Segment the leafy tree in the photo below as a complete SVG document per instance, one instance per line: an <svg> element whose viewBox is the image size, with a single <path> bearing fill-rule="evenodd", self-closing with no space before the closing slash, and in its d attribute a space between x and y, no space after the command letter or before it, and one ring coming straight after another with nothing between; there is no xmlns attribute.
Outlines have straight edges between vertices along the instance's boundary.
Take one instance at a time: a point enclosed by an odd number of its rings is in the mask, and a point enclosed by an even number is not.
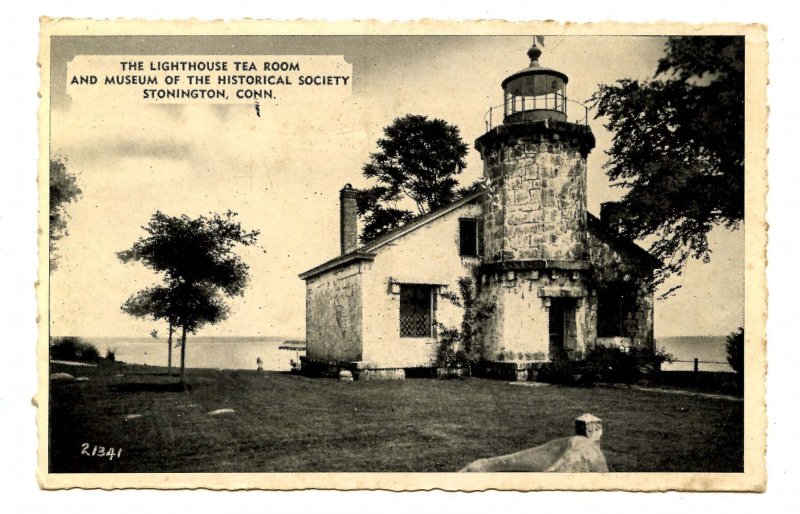
<svg viewBox="0 0 800 514"><path fill-rule="evenodd" d="M358 201L359 214L365 219L361 241L368 241L410 220L416 215L424 214L454 201L459 195L457 175L461 173L466 165L465 158L468 148L461 138L459 128L440 119L430 119L421 115L407 115L397 119L384 129L384 137L376 141L380 151L370 154L370 160L362 169L364 176L379 183L363 192Z"/></svg>
<svg viewBox="0 0 800 514"><path fill-rule="evenodd" d="M259 231L244 231L233 212L191 218L186 215L175 217L157 211L143 228L147 234L134 243L130 249L117 253L122 262L138 261L164 277L163 285L151 287L135 294L124 303L122 309L136 316L147 316L167 320L171 325L181 328L181 383L185 381L186 332L195 333L205 325L216 323L228 317L229 309L223 298L242 295L249 278L249 268L234 251L237 246L250 246L256 243Z"/></svg>
<svg viewBox="0 0 800 514"><path fill-rule="evenodd" d="M726 337L726 346L727 358L729 365L733 368L735 372L740 373L744 370L744 329L740 327L737 331L732 333Z"/></svg>
<svg viewBox="0 0 800 514"><path fill-rule="evenodd" d="M155 320L164 320L168 322L168 336L167 340L168 350L168 375L172 374L172 358L173 336L176 328L180 323L177 298L174 298L175 290L164 286L154 286L142 290L129 297L123 304L121 308L124 312L135 317L144 318L151 318ZM149 333L154 339L158 339L158 332L154 329Z"/></svg>
<svg viewBox="0 0 800 514"><path fill-rule="evenodd" d="M656 279L661 281L671 273L680 274L688 257L710 259L707 234L714 226L721 225L733 229L740 225L744 212L744 37L700 37L690 36L668 38L665 56L660 59L653 79L647 81L621 80L612 85L601 85L593 97L598 117L607 117L605 127L614 133L606 170L614 185L628 189L620 205L620 228L625 235L635 239L657 236L649 251L666 263Z"/></svg>
<svg viewBox="0 0 800 514"><path fill-rule="evenodd" d="M76 177L68 171L63 160L57 158L49 160L49 238L50 242L49 265L51 270L56 270L58 262L58 255L56 242L67 234L67 218L66 205L75 201L82 193L77 183Z"/></svg>

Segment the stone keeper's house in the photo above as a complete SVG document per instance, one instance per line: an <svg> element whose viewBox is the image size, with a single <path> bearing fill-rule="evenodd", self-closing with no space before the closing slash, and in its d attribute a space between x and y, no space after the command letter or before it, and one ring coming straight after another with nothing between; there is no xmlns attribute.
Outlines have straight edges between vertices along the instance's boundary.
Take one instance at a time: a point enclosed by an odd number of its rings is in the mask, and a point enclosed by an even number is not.
<svg viewBox="0 0 800 514"><path fill-rule="evenodd" d="M487 132L474 142L483 159L485 189L417 219L374 240L358 245L356 191L347 185L340 193L341 255L299 275L306 283L306 354L301 367L313 374L349 369L358 377L402 378L409 369L432 366L436 348L438 323L457 328L464 312L441 296L444 291L457 292L460 277L473 277L480 298L496 306L483 331L483 370L500 376L524 379L532 368L559 355L577 359L593 344L653 348L653 298L646 279L660 263L636 244L619 236L614 226L613 204L603 204L600 219L587 212L587 156L596 143L585 117L576 123L567 122L566 74L539 66L540 51L535 45L529 52L531 65L503 80L504 104L487 115Z"/></svg>

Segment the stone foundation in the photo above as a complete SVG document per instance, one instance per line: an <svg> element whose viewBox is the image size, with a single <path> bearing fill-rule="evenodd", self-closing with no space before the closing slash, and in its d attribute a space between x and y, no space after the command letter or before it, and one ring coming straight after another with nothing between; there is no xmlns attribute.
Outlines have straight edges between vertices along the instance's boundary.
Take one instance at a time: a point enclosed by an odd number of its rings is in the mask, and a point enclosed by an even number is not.
<svg viewBox="0 0 800 514"><path fill-rule="evenodd" d="M536 381L538 374L538 370L544 362L532 361L483 361L473 367L473 374L478 377L503 380L508 381Z"/></svg>
<svg viewBox="0 0 800 514"><path fill-rule="evenodd" d="M469 376L470 372L469 368L460 368L440 367L435 369L435 374L436 378L461 378Z"/></svg>
<svg viewBox="0 0 800 514"><path fill-rule="evenodd" d="M366 369L359 369L357 377L358 380L400 380L405 379L405 368L388 368L382 369L368 368Z"/></svg>
<svg viewBox="0 0 800 514"><path fill-rule="evenodd" d="M313 359L306 356L300 356L301 366L300 371L303 375L314 378L339 378L342 371L349 371L355 380L393 380L405 378L405 368L376 368L368 367L364 362L338 361L325 361Z"/></svg>
<svg viewBox="0 0 800 514"><path fill-rule="evenodd" d="M300 372L302 375L314 378L339 378L339 371L346 370L350 371L356 378L357 366L355 362L341 361L324 361L310 358L307 356L301 356L300 361L301 365Z"/></svg>

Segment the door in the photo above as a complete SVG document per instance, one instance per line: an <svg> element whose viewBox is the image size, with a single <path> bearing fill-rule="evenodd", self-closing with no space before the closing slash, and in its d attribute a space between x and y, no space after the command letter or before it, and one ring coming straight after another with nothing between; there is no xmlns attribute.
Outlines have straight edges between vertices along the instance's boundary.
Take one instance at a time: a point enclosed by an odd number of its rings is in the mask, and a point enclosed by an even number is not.
<svg viewBox="0 0 800 514"><path fill-rule="evenodd" d="M551 298L548 317L549 325L549 357L551 361L564 360L568 358L568 350L575 350L577 346L576 299L572 298Z"/></svg>

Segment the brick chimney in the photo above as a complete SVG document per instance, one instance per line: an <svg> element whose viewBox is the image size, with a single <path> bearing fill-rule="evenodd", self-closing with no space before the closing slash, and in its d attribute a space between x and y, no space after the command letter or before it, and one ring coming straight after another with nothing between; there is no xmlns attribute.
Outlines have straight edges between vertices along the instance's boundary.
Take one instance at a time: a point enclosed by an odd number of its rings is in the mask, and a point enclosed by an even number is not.
<svg viewBox="0 0 800 514"><path fill-rule="evenodd" d="M351 252L357 248L358 242L358 234L357 221L358 217L357 204L358 191L348 183L340 190L340 233L341 253L344 254Z"/></svg>
<svg viewBox="0 0 800 514"><path fill-rule="evenodd" d="M621 206L619 202L606 202L601 203L600 212L600 216L601 222L615 234L619 234L621 231Z"/></svg>

